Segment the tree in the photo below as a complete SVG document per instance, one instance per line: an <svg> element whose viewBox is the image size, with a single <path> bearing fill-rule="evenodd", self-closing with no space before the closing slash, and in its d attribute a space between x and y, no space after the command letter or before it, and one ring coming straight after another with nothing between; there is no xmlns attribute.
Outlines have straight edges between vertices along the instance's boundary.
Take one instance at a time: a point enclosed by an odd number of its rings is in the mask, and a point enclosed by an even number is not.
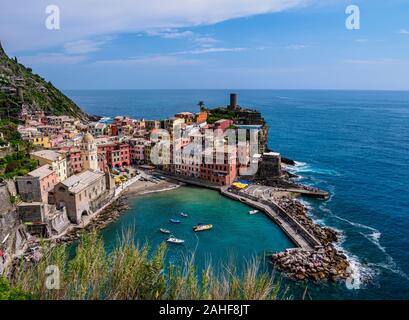
<svg viewBox="0 0 409 320"><path fill-rule="evenodd" d="M199 100L198 105L200 109L200 111L204 111L205 107L205 105L204 101L200 101Z"/></svg>

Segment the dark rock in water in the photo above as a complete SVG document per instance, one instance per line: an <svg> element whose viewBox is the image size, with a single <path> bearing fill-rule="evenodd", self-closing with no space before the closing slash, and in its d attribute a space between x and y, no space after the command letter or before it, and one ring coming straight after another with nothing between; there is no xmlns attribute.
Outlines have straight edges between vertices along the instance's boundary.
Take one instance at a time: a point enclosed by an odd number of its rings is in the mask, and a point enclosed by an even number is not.
<svg viewBox="0 0 409 320"><path fill-rule="evenodd" d="M101 120L102 118L101 116L95 115L88 115L88 117L89 121L93 122L97 122Z"/></svg>
<svg viewBox="0 0 409 320"><path fill-rule="evenodd" d="M281 162L287 165L295 166L296 165L295 161L284 157L281 157Z"/></svg>

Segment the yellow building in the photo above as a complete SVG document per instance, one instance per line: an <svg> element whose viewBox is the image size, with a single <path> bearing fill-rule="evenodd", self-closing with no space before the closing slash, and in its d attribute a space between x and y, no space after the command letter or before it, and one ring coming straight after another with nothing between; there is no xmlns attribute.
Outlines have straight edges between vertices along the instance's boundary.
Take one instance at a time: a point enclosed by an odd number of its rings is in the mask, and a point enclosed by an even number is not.
<svg viewBox="0 0 409 320"><path fill-rule="evenodd" d="M58 177L58 181L64 181L68 176L67 161L65 155L55 151L51 150L43 150L30 153L30 158L33 159L38 160L40 166L49 165L52 167L52 170L56 171Z"/></svg>
<svg viewBox="0 0 409 320"><path fill-rule="evenodd" d="M45 136L35 136L33 139L33 145L38 146L40 146L44 148L51 148L50 141L49 137L44 135Z"/></svg>

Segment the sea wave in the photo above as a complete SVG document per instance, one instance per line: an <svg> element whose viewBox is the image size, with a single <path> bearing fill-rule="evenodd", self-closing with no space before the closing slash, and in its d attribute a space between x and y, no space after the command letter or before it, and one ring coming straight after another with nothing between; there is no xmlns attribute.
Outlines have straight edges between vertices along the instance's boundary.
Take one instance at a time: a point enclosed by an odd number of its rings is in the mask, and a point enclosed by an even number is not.
<svg viewBox="0 0 409 320"><path fill-rule="evenodd" d="M350 264L351 274L351 278L347 280L354 285L351 287L357 289L362 289L366 283L367 283L376 276L376 271L368 266L363 264L358 257L347 250L344 246L344 244L347 238L344 231L338 228L331 225L330 228L338 232L338 242L333 245L338 251L343 253L347 258ZM332 201L332 198L335 194L335 187L329 186L331 196L327 201L321 204L318 208L319 210L327 215L327 217L334 217L341 218L335 215L334 215L330 208L328 208L328 203ZM321 225L327 226L324 219L320 219Z"/></svg>
<svg viewBox="0 0 409 320"><path fill-rule="evenodd" d="M109 117L102 117L99 121L99 122L104 123L108 122L113 118Z"/></svg>
<svg viewBox="0 0 409 320"><path fill-rule="evenodd" d="M304 173L305 174L315 174L322 175L337 176L341 176L341 174L335 170L330 169L318 168L311 165L305 162L295 161L295 165L294 166L288 167L288 169L291 173L299 175Z"/></svg>
<svg viewBox="0 0 409 320"><path fill-rule="evenodd" d="M383 253L386 261L378 263L367 263L363 264L357 256L345 249L344 244L346 240L345 232L341 229L330 226L333 229L340 233L339 241L335 245L336 248L347 256L352 273L350 281L354 283L354 288L363 288L364 284L372 280L380 273L381 269L386 269L408 280L409 276L403 271L399 267L391 256L387 252L385 247L381 245L380 241L382 236L381 232L375 228L367 225L351 221L347 219L334 214L328 205L332 200L335 194L335 187L332 185L327 185L327 188L330 193L329 199L318 206L318 210L323 213L328 217L335 218L348 224L360 230L359 233ZM308 177L316 183L327 183L320 179L315 175L328 175L339 176L340 174L334 170L315 168L307 163L297 161L294 166L290 168L290 172L298 175L303 174L313 174ZM322 225L327 226L325 218L317 218L313 212L313 205L303 198L301 202L308 210L310 215L314 222Z"/></svg>
<svg viewBox="0 0 409 320"><path fill-rule="evenodd" d="M379 269L380 268L386 269L402 277L407 280L409 280L409 276L401 269L387 251L385 247L381 245L380 241L382 234L379 230L370 226L355 222L349 220L338 216L333 214L333 217L345 222L357 228L370 231L370 233L360 232L359 233L370 242L384 254L386 262L376 263L368 263L368 266Z"/></svg>

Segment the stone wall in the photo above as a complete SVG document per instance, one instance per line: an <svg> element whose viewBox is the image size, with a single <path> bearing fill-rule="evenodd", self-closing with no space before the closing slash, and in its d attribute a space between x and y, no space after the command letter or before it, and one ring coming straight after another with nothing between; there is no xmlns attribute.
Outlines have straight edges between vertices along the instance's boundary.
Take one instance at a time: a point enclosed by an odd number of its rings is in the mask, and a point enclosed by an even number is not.
<svg viewBox="0 0 409 320"><path fill-rule="evenodd" d="M1 183L0 184L0 216L12 212L15 208L11 200L11 195L9 189L9 185L11 185L7 182L3 182ZM15 192L15 187L14 190Z"/></svg>
<svg viewBox="0 0 409 320"><path fill-rule="evenodd" d="M15 184L13 180L10 180L0 183L0 249L3 253L4 257L0 259L0 274L3 272L4 264L9 261L10 257L24 247L27 239L27 235L24 228L21 224L20 220L16 211L16 207L12 202L11 197L17 195Z"/></svg>

